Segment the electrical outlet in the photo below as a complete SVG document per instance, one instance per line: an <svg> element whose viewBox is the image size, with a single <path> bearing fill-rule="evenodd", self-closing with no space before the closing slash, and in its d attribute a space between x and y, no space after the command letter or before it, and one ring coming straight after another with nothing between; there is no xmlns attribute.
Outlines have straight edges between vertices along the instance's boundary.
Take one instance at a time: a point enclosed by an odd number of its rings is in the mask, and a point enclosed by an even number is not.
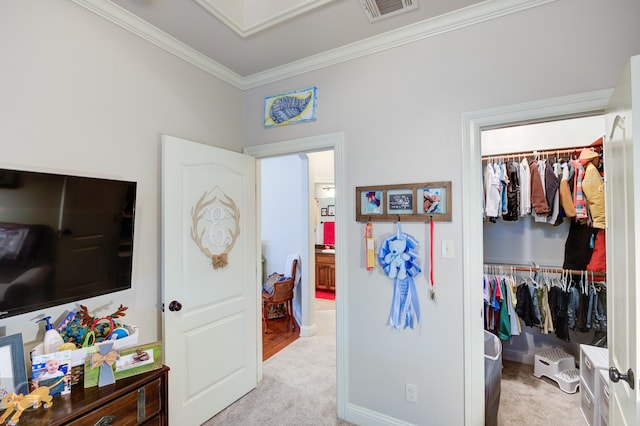
<svg viewBox="0 0 640 426"><path fill-rule="evenodd" d="M405 392L406 400L410 402L417 403L417 385L413 384L406 383L405 388Z"/></svg>

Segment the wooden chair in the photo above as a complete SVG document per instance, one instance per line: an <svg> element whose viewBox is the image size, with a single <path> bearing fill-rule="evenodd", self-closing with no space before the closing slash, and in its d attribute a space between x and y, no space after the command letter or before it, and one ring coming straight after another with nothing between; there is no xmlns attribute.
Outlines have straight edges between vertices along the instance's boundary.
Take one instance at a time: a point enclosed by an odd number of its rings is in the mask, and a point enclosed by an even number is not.
<svg viewBox="0 0 640 426"><path fill-rule="evenodd" d="M262 295L263 321L265 322L265 333L269 333L268 324L268 313L270 305L285 304L285 312L289 319L290 325L295 328L293 316L293 303L292 305L294 285L296 278L297 260L292 261L292 269L290 277L282 280L275 283L273 289L273 294L270 295L263 290Z"/></svg>

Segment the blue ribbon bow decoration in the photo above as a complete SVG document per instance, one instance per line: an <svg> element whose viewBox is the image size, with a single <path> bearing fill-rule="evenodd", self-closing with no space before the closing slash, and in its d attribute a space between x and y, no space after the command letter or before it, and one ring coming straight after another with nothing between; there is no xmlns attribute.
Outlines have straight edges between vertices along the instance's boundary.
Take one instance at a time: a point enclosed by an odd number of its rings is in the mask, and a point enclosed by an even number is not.
<svg viewBox="0 0 640 426"><path fill-rule="evenodd" d="M378 255L378 261L388 277L394 280L394 288L392 304L388 324L397 329L409 327L413 330L420 318L420 311L416 287L413 277L417 276L422 270L415 262L417 255L413 250L418 246L417 240L411 236L402 232L398 222L396 235L388 238L382 243Z"/></svg>

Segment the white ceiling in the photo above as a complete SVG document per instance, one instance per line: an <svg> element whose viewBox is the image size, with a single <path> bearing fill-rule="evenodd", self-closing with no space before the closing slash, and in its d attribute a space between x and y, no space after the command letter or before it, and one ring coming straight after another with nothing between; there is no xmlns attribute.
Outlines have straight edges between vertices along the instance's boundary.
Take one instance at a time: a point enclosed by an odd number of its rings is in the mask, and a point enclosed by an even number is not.
<svg viewBox="0 0 640 426"><path fill-rule="evenodd" d="M534 7L554 0L419 0L417 9L372 23L368 21L359 0L322 0L314 10L301 9L302 13L282 21L272 20L273 25L243 37L199 3L241 4L250 7L253 0L228 0L221 2L217 0L72 0L80 5L114 22L229 82L241 88L254 87L261 84L378 51L384 48L419 39L500 16L530 7ZM238 21L241 30L251 30L252 23ZM276 4L291 0L259 0ZM274 16L283 10L278 9L273 12Z"/></svg>

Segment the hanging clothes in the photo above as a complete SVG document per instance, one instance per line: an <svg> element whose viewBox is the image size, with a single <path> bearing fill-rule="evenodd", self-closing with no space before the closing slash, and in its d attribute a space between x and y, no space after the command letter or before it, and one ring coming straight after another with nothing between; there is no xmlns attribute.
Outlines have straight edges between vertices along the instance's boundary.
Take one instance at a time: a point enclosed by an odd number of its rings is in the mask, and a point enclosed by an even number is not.
<svg viewBox="0 0 640 426"><path fill-rule="evenodd" d="M520 216L522 217L531 213L531 179L529 165L527 159L523 158L519 164L520 200Z"/></svg>
<svg viewBox="0 0 640 426"><path fill-rule="evenodd" d="M485 215L490 221L495 222L501 211L502 191L502 186L499 166L491 163L487 163L484 175L485 197Z"/></svg>
<svg viewBox="0 0 640 426"><path fill-rule="evenodd" d="M549 157L549 152L541 156L535 151L533 160L521 159L502 163L488 162L483 172L485 195L483 199L483 216L494 224L499 217L506 221L515 221L531 213L533 222L560 225L566 217L570 219L569 231L564 248L563 268L572 270L565 274L554 273L548 276L533 263L538 273L524 277L494 272L483 277L485 309L485 329L497 335L500 340L507 341L520 334L523 326L530 327L539 333L554 335L563 341L570 342L573 333L594 332L594 342L606 342L606 291L600 291L594 283L582 278L578 283L571 274L576 270L584 271L595 266L591 261L596 240L600 246L604 241L604 230L600 233L593 223L600 214L591 212L591 201L588 194L594 181L603 196L602 176L596 167L597 177L593 173L591 163L581 164L574 152L574 159L561 160L558 155ZM603 273L607 267L601 265Z"/></svg>
<svg viewBox="0 0 640 426"><path fill-rule="evenodd" d="M588 217L586 202L583 192L582 187L582 183L584 179L584 175L585 171L580 161L578 160L571 160L575 170L574 175L574 185L573 192L574 204L576 211L576 220L586 220Z"/></svg>
<svg viewBox="0 0 640 426"><path fill-rule="evenodd" d="M542 180L540 175L538 161L534 159L530 164L531 198L532 213L542 216L548 215L549 211L549 207L547 203Z"/></svg>
<svg viewBox="0 0 640 426"><path fill-rule="evenodd" d="M520 335L521 331L519 318L515 310L515 302L516 298L512 291L515 286L515 278L511 275L503 273L499 275L495 274L489 274L485 272L483 279L483 287L485 307L484 324L485 329L497 335L500 340L507 341L511 340L512 336Z"/></svg>
<svg viewBox="0 0 640 426"><path fill-rule="evenodd" d="M593 248L589 262L586 267L586 270L590 271L599 272L606 272L606 240L605 229L594 229L594 232L596 232L595 240L593 246Z"/></svg>
<svg viewBox="0 0 640 426"><path fill-rule="evenodd" d="M547 203L550 207L553 205L555 196L559 186L559 179L555 173L554 168L550 161L546 159L544 171L545 179L544 183L545 187L545 194Z"/></svg>
<svg viewBox="0 0 640 426"><path fill-rule="evenodd" d="M516 292L517 299L516 312L519 317L523 320L526 326L532 327L538 325L536 316L534 312L533 301L532 303L531 294L529 288L526 282L524 282L517 286L517 294Z"/></svg>
<svg viewBox="0 0 640 426"><path fill-rule="evenodd" d="M500 179L502 187L501 198L501 213L503 216L508 213L507 191L507 187L509 184L509 177L507 171L506 165L507 164L503 163L499 165L500 169Z"/></svg>
<svg viewBox="0 0 640 426"><path fill-rule="evenodd" d="M550 211L547 222L555 226L559 213L559 203L558 190L560 182L557 175L554 167L548 159L545 163L545 194Z"/></svg>
<svg viewBox="0 0 640 426"><path fill-rule="evenodd" d="M570 163L566 162L562 164L562 177L560 181L559 191L559 195L560 203L565 214L569 218L574 218L576 215L576 210L575 206L573 202L573 196L571 190L570 184L573 180L573 173L569 166Z"/></svg>
<svg viewBox="0 0 640 426"><path fill-rule="evenodd" d="M515 306L517 302L514 290L515 286L515 280L511 274L506 279L506 290L507 294L505 297L507 301L507 306L511 329L510 330L510 335L515 336L520 335L521 331L520 323L519 319L515 310Z"/></svg>
<svg viewBox="0 0 640 426"><path fill-rule="evenodd" d="M515 221L519 219L520 215L520 199L521 195L520 188L519 163L515 162L512 162L506 165L507 179L507 184L505 189L507 204L507 212L503 214L503 219L507 221Z"/></svg>
<svg viewBox="0 0 640 426"><path fill-rule="evenodd" d="M553 323L555 328L555 333L557 337L568 342L570 341L570 338L568 326L567 309L569 297L567 292L558 287L552 287L552 288L549 294L550 307L552 314Z"/></svg>
<svg viewBox="0 0 640 426"><path fill-rule="evenodd" d="M569 293L569 297L567 311L567 325L570 330L575 330L576 328L577 319L579 306L580 296L578 289L573 286L567 290Z"/></svg>
<svg viewBox="0 0 640 426"><path fill-rule="evenodd" d="M565 242L564 259L562 269L586 270L593 253L593 244L595 241L596 230L585 223L575 221L571 221L569 232Z"/></svg>
<svg viewBox="0 0 640 426"><path fill-rule="evenodd" d="M500 287L502 296L500 303L500 319L498 331L497 335L501 340L506 341L510 340L511 336L511 325L509 312L507 299L508 299L507 295L506 280L503 278L500 282Z"/></svg>
<svg viewBox="0 0 640 426"><path fill-rule="evenodd" d="M537 162L538 166L538 173L542 184L544 201L547 210L542 212L534 211L534 218L535 222L540 223L548 223L548 217L551 213L551 209L552 207L547 199L546 172L546 164L544 160L540 160Z"/></svg>
<svg viewBox="0 0 640 426"><path fill-rule="evenodd" d="M597 168L599 161L599 154L593 151L585 148L580 155L580 159L583 163L585 168L584 177L582 184L582 189L588 204L588 208L592 221L593 228L605 229L605 199L603 178Z"/></svg>

